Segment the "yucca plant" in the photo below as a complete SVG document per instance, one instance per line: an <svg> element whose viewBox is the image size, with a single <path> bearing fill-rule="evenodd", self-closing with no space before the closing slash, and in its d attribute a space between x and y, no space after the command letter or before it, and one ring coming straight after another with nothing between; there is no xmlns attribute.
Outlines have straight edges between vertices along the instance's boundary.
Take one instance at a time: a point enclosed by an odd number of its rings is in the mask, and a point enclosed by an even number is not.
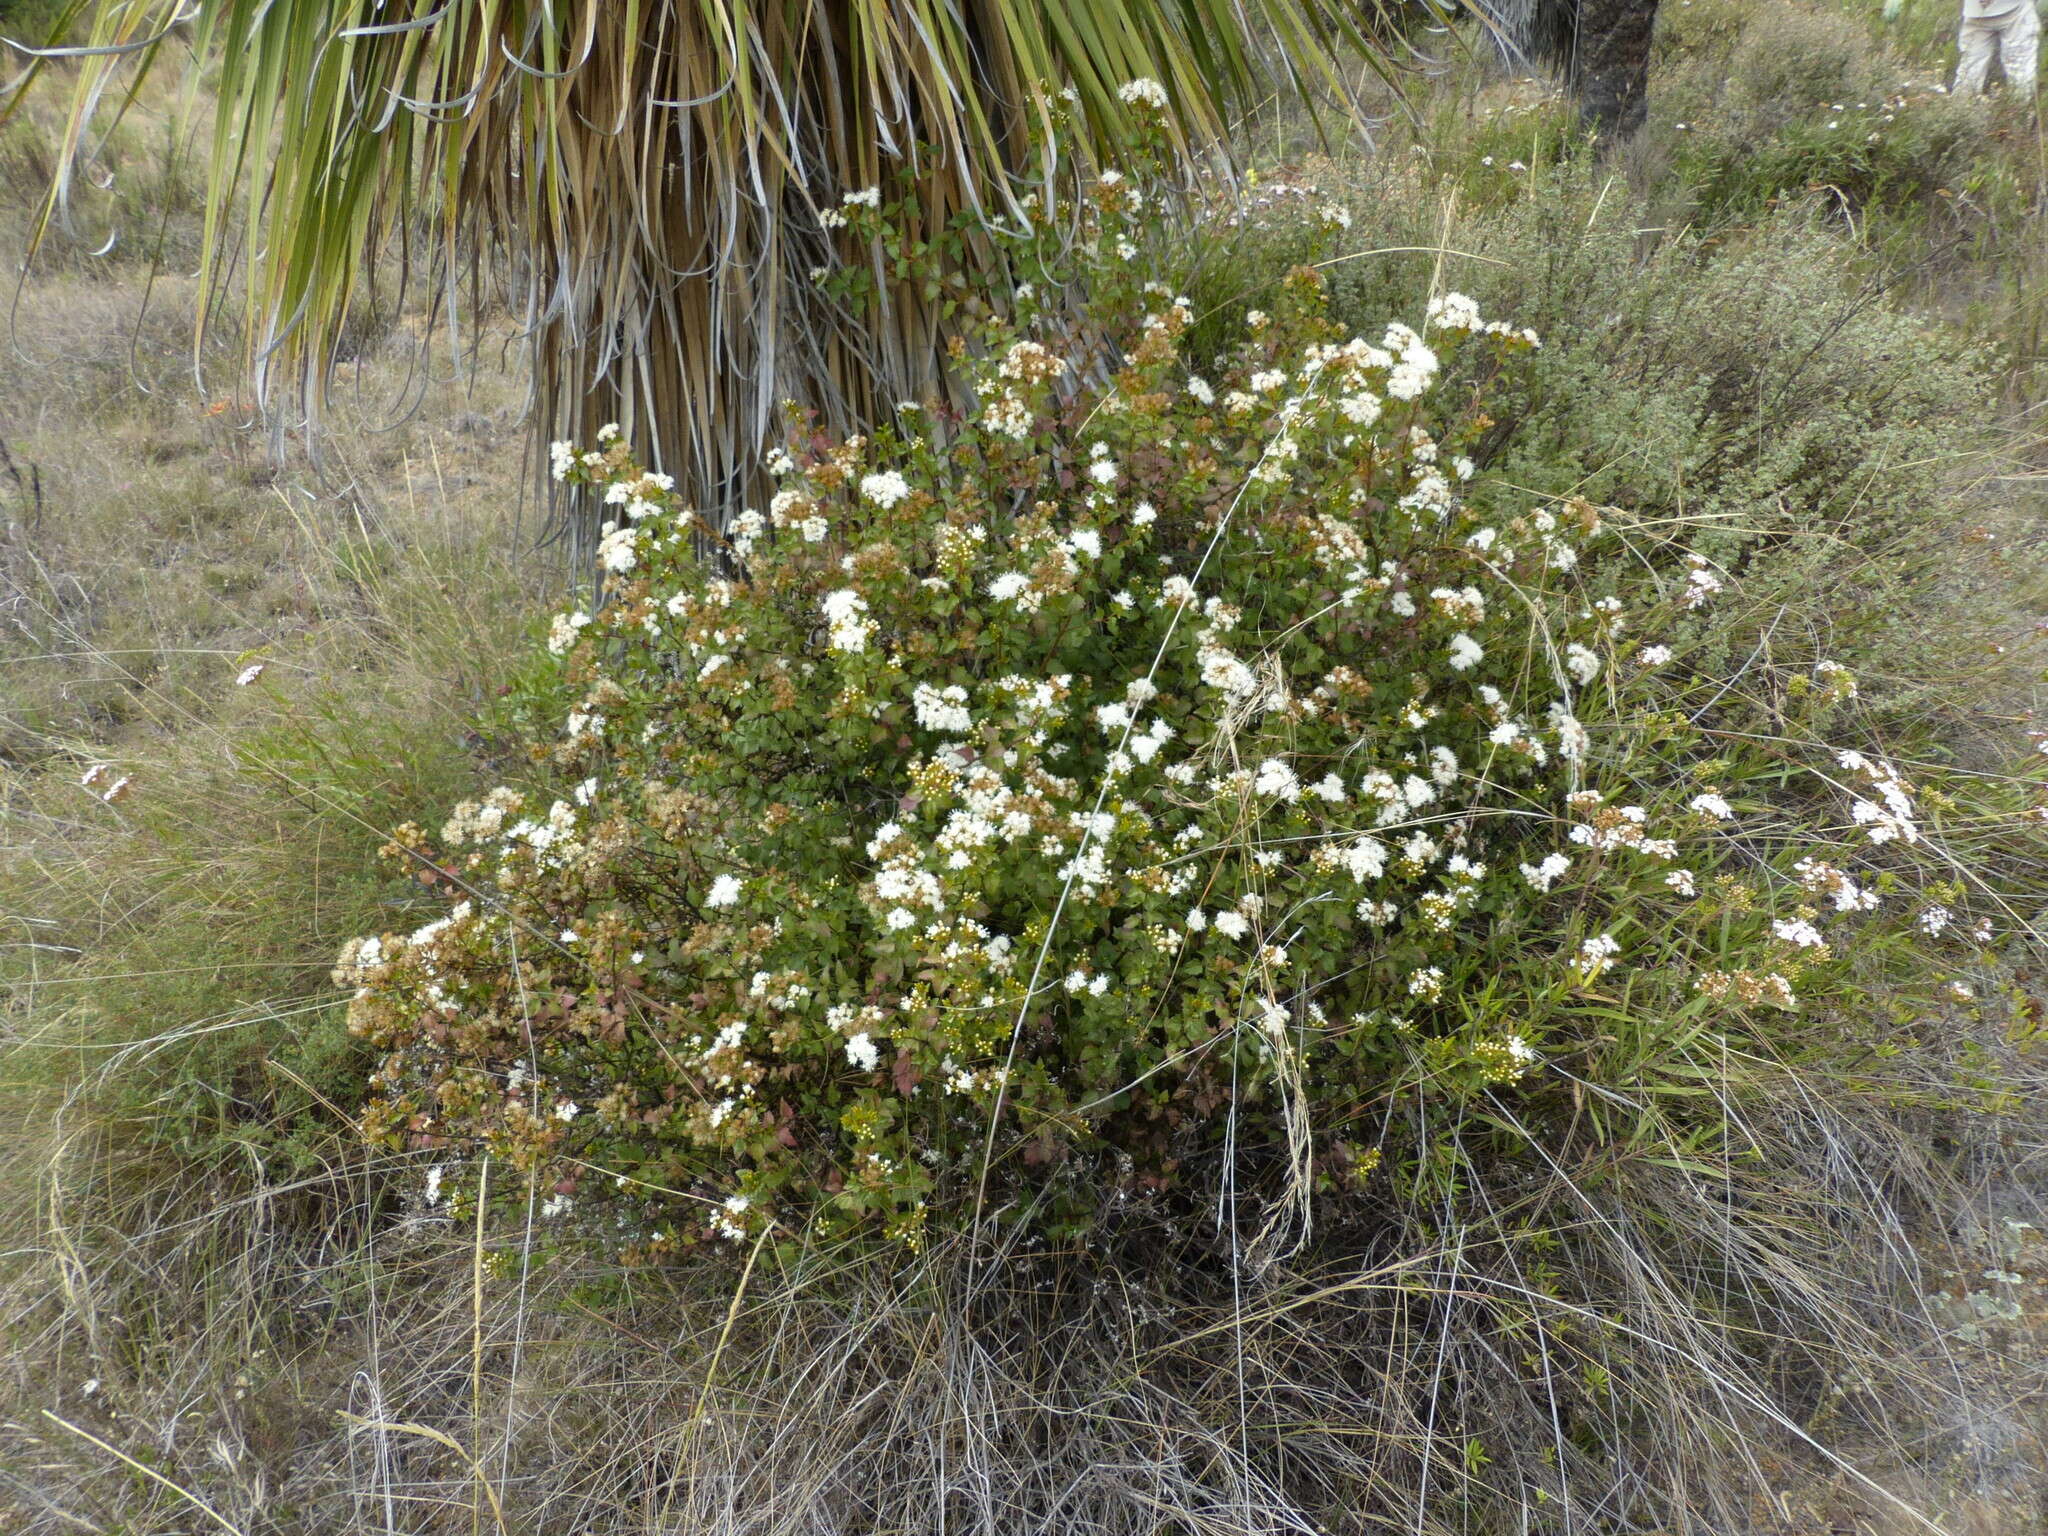
<svg viewBox="0 0 2048 1536"><path fill-rule="evenodd" d="M1178 151L1192 160L1218 147L1234 114L1289 95L1341 101L1347 64L1385 65L1355 0L445 0L70 0L54 32L77 40L32 54L0 116L19 106L38 70L65 58L79 62L62 170L48 212L64 218L100 104L124 111L142 77L174 47L216 80L202 275L219 278L236 234L247 235L246 333L266 399L298 401L317 420L346 317L362 303L377 252L410 235L402 270L455 301L488 252L506 253L523 287L540 431L585 441L611 420L716 516L738 506L789 399L844 427L901 398L925 395L942 374L948 318L1003 281L975 234L1054 173L1043 130L1060 111L1080 117L1089 152L1114 165L1135 131L1126 83L1151 78L1165 89ZM915 209L899 245L860 245L831 226L844 196L889 187ZM819 283L819 273L853 264L873 276L858 289Z"/></svg>

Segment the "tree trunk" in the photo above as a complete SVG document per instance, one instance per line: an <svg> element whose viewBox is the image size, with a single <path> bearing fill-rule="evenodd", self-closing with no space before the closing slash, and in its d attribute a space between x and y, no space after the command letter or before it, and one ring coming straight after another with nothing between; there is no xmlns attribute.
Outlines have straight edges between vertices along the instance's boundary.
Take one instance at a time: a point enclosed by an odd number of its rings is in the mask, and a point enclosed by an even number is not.
<svg viewBox="0 0 2048 1536"><path fill-rule="evenodd" d="M1643 123L1647 109L1647 80L1657 0L1578 0L1575 44L1569 73L1572 89L1579 99L1582 121L1604 143L1628 138Z"/></svg>

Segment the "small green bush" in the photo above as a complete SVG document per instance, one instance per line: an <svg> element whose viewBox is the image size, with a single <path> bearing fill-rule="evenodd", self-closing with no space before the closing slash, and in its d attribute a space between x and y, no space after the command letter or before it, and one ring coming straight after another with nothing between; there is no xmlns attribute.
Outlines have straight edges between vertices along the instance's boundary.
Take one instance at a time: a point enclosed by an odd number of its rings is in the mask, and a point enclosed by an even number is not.
<svg viewBox="0 0 2048 1536"><path fill-rule="evenodd" d="M1982 219L2004 220L2020 212L2024 189L1982 176L1997 114L1989 101L1950 96L1938 79L1890 54L1863 19L1839 11L1800 5L1751 5L1739 0L1703 0L1667 13L1660 24L1657 135L1668 144L1672 170L1684 187L1690 219L1710 226L1752 220L1781 204L1807 201L1880 245L1899 244L1902 259L1925 260L1930 239L1952 240Z"/></svg>
<svg viewBox="0 0 2048 1536"><path fill-rule="evenodd" d="M1742 575L1740 598L1680 621L1708 671L1755 654L1749 679L1786 677L1833 658L1864 678L1860 709L1890 732L1932 713L1954 721L1956 703L2023 686L2039 572L2018 541L2011 489L1990 484L2010 450L1992 382L1993 355L1898 307L1842 233L1796 209L1772 215L1751 232L1661 231L1648 208L1610 178L1578 165L1551 172L1516 200L1471 208L1446 227L1435 181L1374 180L1347 199L1358 221L1346 238L1360 250L1409 252L1330 264L1332 313L1347 327L1410 302L1436 265L1491 312L1511 313L1540 330L1548 344L1496 389L1487 409L1496 417L1475 454L1486 472L1544 497L1577 494L1654 519L1674 537ZM1198 306L1259 300L1260 241L1248 235L1232 258L1213 260L1196 294ZM1744 707L1751 693L1737 688L1718 707Z"/></svg>
<svg viewBox="0 0 2048 1536"><path fill-rule="evenodd" d="M1381 1180L1404 1202L1459 1185L1458 1158L1389 1124L1383 1106L1516 1102L1502 1153L1598 1091L1682 1102L1700 1050L1827 1055L1882 981L1889 1015L1932 993L1927 939L1960 923L1947 862L1995 826L2014 834L2039 770L1980 783L1892 762L1858 723L1856 674L1829 653L1777 671L1769 734L1727 728L1725 665L1707 618L1770 576L1765 530L1670 514L1657 486L1607 506L1474 465L1510 413L1556 410L1533 336L1445 293L1368 340L1333 327L1321 279L1297 267L1216 369L1183 355L1193 310L1146 269L1156 191L1111 176L1040 218L1034 261L1079 221L1092 329L1055 347L1031 302L965 360L975 408L910 407L866 438L794 440L773 505L714 533L618 440L555 447L556 473L620 509L601 546L608 600L554 622L568 695L542 689L531 708L567 731L537 751L573 791L506 787L394 845L461 897L419 933L364 939L342 957L353 1028L382 1053L365 1130L379 1142L501 1158L552 1186L551 1214L590 1199L626 1205L605 1239L641 1260L701 1242L880 1231L913 1243L981 1215L1063 1239L1185 1219L1220 1182L1263 1205L1254 1257L1301 1242L1317 1205L1341 1212ZM1719 1140L1720 1112L1659 1107L1600 1132ZM1825 479L1818 439L1782 463ZM837 217L887 226L862 193ZM1556 471L1568 449L1525 425Z"/></svg>

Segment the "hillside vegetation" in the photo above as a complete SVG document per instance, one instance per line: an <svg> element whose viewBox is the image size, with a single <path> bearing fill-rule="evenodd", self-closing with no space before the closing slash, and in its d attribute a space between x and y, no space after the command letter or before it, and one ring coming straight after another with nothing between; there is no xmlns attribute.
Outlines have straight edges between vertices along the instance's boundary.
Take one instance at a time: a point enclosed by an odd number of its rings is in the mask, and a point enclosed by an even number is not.
<svg viewBox="0 0 2048 1536"><path fill-rule="evenodd" d="M714 540L613 435L533 453L515 315L390 299L355 317L322 434L259 418L244 385L232 294L199 293L195 124L153 86L21 283L0 388L0 1297L0 1528L28 1533L1262 1532L2033 1532L2044 1525L2041 952L2048 836L2041 457L2045 140L2021 103L1949 97L1946 7L1665 0L1648 128L1621 154L1594 158L1554 91L1451 50L1362 153L1268 125L1241 201L1131 179L1074 186L1075 224L1016 236L1033 289L978 340L976 410L917 400L852 440L794 428L775 503ZM57 151L54 106L0 129L0 251L19 264ZM537 461L619 509L594 578L557 555ZM843 211L888 238L895 188Z"/></svg>

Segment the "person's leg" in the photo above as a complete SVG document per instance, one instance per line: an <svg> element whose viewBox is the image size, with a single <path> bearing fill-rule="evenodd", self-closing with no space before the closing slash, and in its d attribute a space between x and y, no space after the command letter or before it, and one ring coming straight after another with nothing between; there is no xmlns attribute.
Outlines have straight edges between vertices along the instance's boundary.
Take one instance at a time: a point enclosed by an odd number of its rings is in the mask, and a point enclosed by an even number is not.
<svg viewBox="0 0 2048 1536"><path fill-rule="evenodd" d="M1959 59L1954 88L1957 95L1975 95L1983 92L1988 71L1997 43L1996 33L1983 22L1966 18L1961 25L1958 37Z"/></svg>
<svg viewBox="0 0 2048 1536"><path fill-rule="evenodd" d="M2009 21L2002 41L2001 56L2002 65L2009 87L2030 100L2036 96L2040 29L2040 19L2031 0L2025 0Z"/></svg>

